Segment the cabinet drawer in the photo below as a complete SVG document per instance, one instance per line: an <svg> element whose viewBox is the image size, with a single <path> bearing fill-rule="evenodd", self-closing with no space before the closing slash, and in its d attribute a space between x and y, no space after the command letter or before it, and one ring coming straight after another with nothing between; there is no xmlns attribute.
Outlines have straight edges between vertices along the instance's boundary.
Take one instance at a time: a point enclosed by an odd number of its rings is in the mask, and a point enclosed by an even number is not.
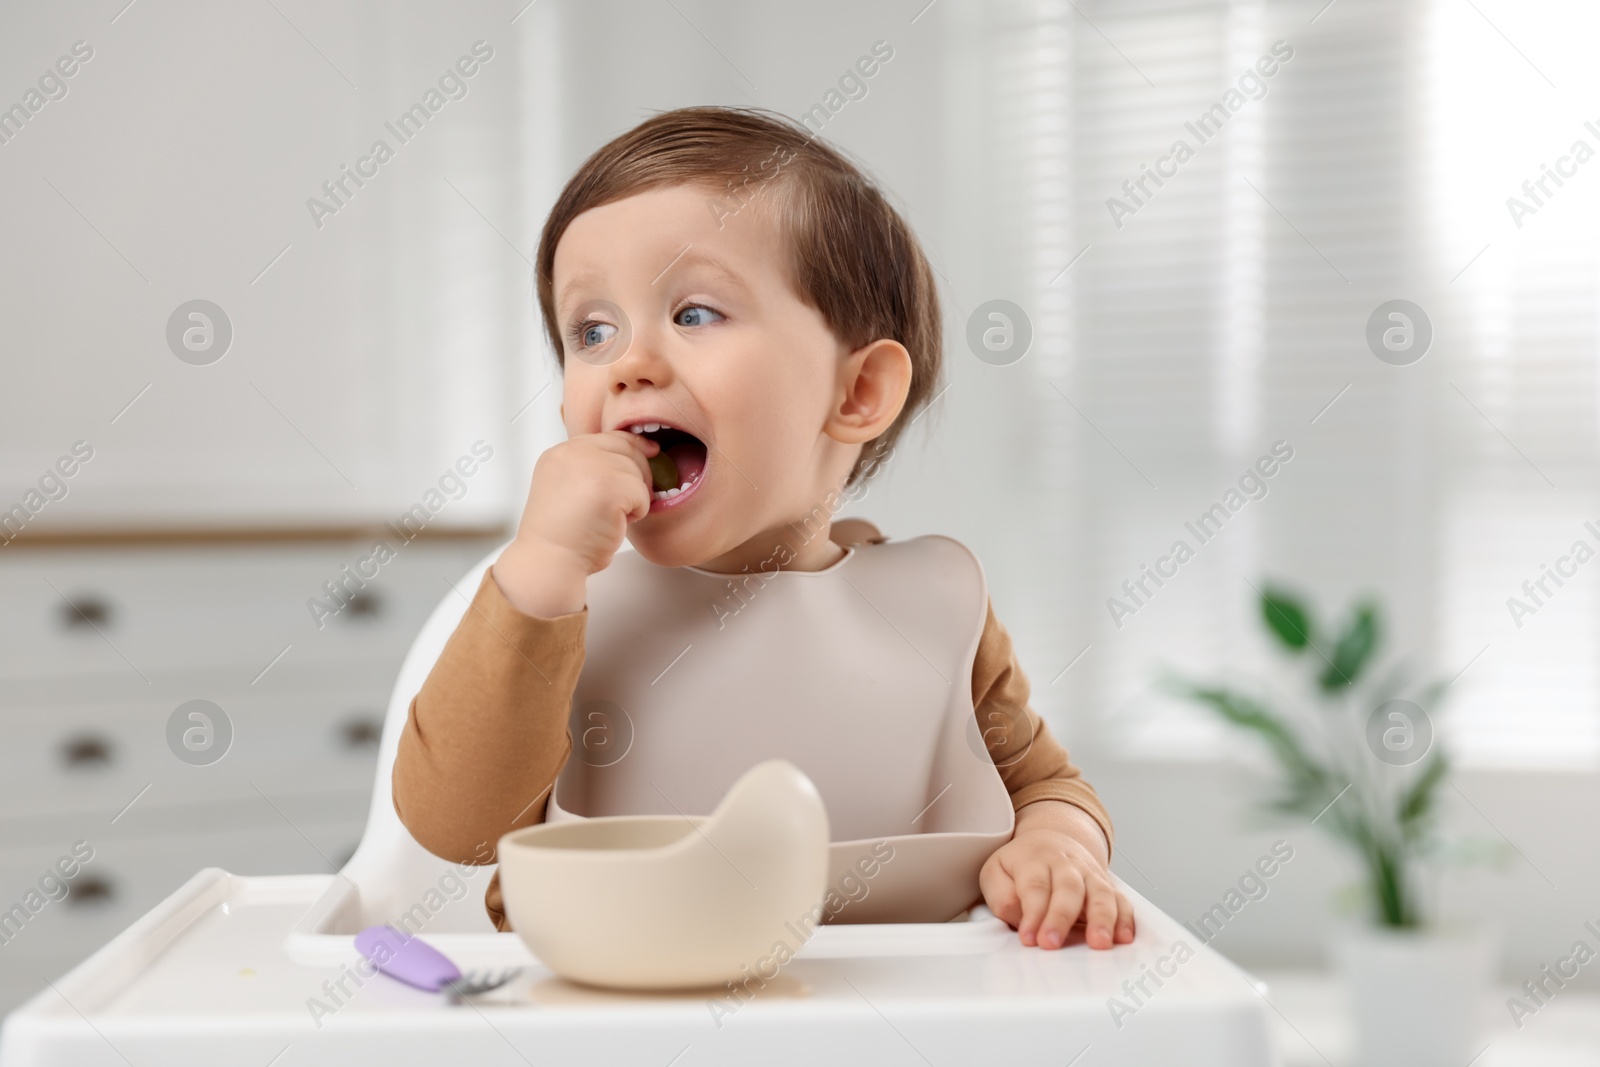
<svg viewBox="0 0 1600 1067"><path fill-rule="evenodd" d="M40 707L0 714L0 727L7 739L0 761L0 811L8 817L79 811L111 818L137 797L139 804L189 803L258 796L257 787L271 798L286 792L324 792L344 789L370 790L388 689L286 695L250 692L219 697L203 706L177 701Z"/></svg>
<svg viewBox="0 0 1600 1067"><path fill-rule="evenodd" d="M405 545L359 587L344 575L370 553L371 541L336 545L125 548L117 550L33 550L10 557L0 570L0 677L121 672L133 679L176 669L234 664L252 676L286 648L297 663L402 656L424 620L457 579L494 546L478 542ZM336 598L325 584L346 581Z"/></svg>

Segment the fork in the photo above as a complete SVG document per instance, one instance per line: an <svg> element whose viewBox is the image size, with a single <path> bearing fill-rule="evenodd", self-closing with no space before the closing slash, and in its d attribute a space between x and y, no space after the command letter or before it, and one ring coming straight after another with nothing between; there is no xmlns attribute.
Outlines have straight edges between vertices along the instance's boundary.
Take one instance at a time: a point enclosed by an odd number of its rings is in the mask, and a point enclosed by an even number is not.
<svg viewBox="0 0 1600 1067"><path fill-rule="evenodd" d="M460 979L446 984L443 989L449 990L452 1003L462 1003L467 998L502 987L520 975L522 967L509 967L496 972L492 969L470 970L463 971Z"/></svg>

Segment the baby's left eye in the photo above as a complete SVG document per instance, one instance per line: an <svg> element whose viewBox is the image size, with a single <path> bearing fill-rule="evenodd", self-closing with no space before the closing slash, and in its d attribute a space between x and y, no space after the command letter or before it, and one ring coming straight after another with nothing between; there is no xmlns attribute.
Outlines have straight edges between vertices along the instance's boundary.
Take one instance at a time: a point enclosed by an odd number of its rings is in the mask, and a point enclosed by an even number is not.
<svg viewBox="0 0 1600 1067"><path fill-rule="evenodd" d="M697 312L703 315L715 315L721 318L720 313L702 305L691 305L683 308L675 316L675 321L678 325L687 326L705 325L710 320L702 319L697 321L692 318Z"/></svg>

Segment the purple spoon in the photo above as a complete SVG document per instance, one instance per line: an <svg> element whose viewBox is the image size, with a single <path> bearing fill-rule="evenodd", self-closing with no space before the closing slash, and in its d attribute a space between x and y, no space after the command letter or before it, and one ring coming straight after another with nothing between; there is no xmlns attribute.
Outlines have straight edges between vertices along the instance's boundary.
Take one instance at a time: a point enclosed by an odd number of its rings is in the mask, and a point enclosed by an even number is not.
<svg viewBox="0 0 1600 1067"><path fill-rule="evenodd" d="M448 958L416 936L404 934L389 924L371 926L355 936L356 949L383 973L402 982L430 992L437 992L461 979L461 972Z"/></svg>

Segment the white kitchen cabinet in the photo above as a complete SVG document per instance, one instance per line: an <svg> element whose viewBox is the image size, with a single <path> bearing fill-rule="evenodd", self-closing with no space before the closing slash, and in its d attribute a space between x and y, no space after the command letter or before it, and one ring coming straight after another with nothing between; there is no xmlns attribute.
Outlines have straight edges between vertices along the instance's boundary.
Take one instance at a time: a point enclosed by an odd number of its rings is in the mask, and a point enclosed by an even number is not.
<svg viewBox="0 0 1600 1067"><path fill-rule="evenodd" d="M304 603L370 545L370 539L151 544L9 549L0 560L0 805L0 1014L59 975L207 865L242 873L327 873L343 865L364 828L382 719L402 659L425 618L459 578L504 538L492 532L421 540L406 544L349 603L319 628ZM211 762L191 762L179 757L168 732L175 709L202 699L220 709L231 735L224 754ZM64 897L7 926L5 917L80 840L95 851Z"/></svg>

